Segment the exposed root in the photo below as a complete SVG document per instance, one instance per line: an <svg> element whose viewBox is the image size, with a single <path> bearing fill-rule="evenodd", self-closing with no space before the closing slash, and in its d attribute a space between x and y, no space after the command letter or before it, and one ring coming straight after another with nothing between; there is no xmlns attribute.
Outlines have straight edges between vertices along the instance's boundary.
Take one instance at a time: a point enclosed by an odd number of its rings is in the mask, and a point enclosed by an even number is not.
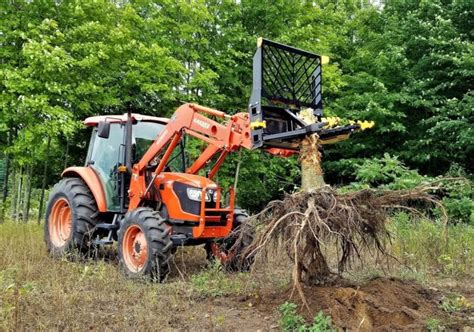
<svg viewBox="0 0 474 332"><path fill-rule="evenodd" d="M402 208L411 211L420 211L414 206L421 203L440 206L439 201L429 194L434 190L433 186L421 187L409 190L364 190L343 194L328 186L319 189L287 195L284 199L270 202L262 212L252 217L251 221L258 230L257 236L252 244L245 252L246 257L255 255L266 250L270 244L284 248L293 262L293 275L294 290L296 289L305 304L301 283L312 285L328 283L350 267L354 260L361 259L363 250L373 249L383 255L391 256L386 252L386 243L391 238L386 228L388 211ZM336 274L331 268L324 250L328 245L335 248L338 254Z"/></svg>

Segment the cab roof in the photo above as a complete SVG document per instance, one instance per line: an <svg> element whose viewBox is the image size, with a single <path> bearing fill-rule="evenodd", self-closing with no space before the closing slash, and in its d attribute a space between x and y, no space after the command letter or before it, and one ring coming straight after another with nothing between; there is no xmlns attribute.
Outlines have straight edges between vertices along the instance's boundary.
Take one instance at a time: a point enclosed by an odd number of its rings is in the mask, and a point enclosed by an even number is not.
<svg viewBox="0 0 474 332"><path fill-rule="evenodd" d="M127 122L127 115L126 113L122 115L108 115L94 116L86 118L83 123L87 126L96 126L101 121L107 121L113 123ZM137 121L152 122L166 124L169 122L169 118L158 117L136 114L132 113L131 115L133 120Z"/></svg>

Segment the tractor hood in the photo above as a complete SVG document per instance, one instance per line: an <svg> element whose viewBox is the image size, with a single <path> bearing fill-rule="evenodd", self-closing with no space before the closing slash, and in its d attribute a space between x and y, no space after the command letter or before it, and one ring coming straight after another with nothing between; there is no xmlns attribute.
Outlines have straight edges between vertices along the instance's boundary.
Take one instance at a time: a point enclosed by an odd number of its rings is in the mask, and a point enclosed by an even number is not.
<svg viewBox="0 0 474 332"><path fill-rule="evenodd" d="M171 172L163 172L157 176L156 181L160 183L174 182L178 182L182 183L187 184L194 187L202 188L206 187L210 189L215 189L218 187L215 182L205 177L197 175L191 174Z"/></svg>

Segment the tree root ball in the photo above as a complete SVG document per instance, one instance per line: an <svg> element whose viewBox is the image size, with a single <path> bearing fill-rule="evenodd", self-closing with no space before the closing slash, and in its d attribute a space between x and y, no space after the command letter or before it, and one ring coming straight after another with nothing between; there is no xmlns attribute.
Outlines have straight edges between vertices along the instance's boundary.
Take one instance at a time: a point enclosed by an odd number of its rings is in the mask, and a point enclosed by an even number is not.
<svg viewBox="0 0 474 332"><path fill-rule="evenodd" d="M246 251L245 255L253 256L265 250L270 245L276 245L284 248L293 262L293 279L295 286L299 286L301 282L312 285L325 283L331 280L335 275L340 274L350 267L351 263L356 259L361 259L361 252L365 249L374 250L387 256L386 244L390 237L386 227L389 210L404 208L414 212L413 204L421 202L440 205L429 193L432 187L421 187L409 190L363 190L347 193L340 193L328 185L318 189L291 194L287 194L284 199L270 202L264 210L250 218L250 223L254 225L258 231L256 238ZM337 250L337 273L330 268L323 247L332 246Z"/></svg>

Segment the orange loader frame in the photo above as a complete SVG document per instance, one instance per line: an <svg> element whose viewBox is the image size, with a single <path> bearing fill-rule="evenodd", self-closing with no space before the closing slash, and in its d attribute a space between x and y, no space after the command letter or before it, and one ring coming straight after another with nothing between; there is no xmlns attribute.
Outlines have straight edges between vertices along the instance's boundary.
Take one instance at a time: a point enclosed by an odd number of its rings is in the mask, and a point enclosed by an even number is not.
<svg viewBox="0 0 474 332"><path fill-rule="evenodd" d="M184 135L190 135L209 144L198 158L182 175L185 178L186 174L195 175L217 155L217 159L207 175L207 179L212 180L220 168L228 154L241 148L252 149L252 142L250 136L250 121L247 113L238 113L231 116L221 111L194 104L184 104L178 108L164 129L138 163L133 166L130 185L128 193L130 199L128 210L134 210L147 201L157 199L152 196L150 189L153 184L158 186L174 175L163 173L172 153ZM229 188L229 206L224 209L221 205L222 190L218 188L216 207L206 209L205 194L209 187L202 185L201 204L198 227L193 227L193 238L220 238L225 237L231 232L235 202L235 193L233 188ZM163 201L169 202L167 206L168 210L174 212L173 215L188 220L192 220L196 217L180 211L176 197L170 197L166 195L175 195L172 190L163 190ZM146 168L160 151L164 151L163 155L154 172L151 182L146 184ZM206 227L206 222L217 222L221 215L227 215L227 221L225 227ZM294 151L279 149L271 149L271 154L290 156ZM227 120L226 122L220 123L211 119L205 115Z"/></svg>

